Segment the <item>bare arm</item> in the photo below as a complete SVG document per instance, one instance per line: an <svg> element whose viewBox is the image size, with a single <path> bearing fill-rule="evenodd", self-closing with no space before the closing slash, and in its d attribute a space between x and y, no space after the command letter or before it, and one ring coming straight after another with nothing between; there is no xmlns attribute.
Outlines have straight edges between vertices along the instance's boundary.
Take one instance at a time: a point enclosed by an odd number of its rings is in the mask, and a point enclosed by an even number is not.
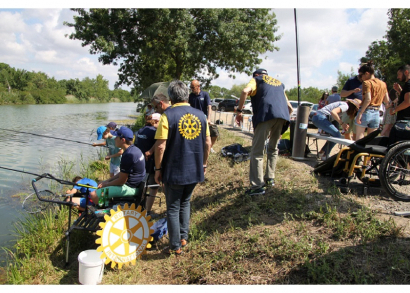
<svg viewBox="0 0 410 293"><path fill-rule="evenodd" d="M352 95L351 94L360 92L361 89L360 88L356 88L352 90L343 90L343 88L340 94L340 95L342 98L345 97Z"/></svg>
<svg viewBox="0 0 410 293"><path fill-rule="evenodd" d="M207 121L208 119L208 124L209 124L213 123L211 121L212 107L211 105L208 105L208 114Z"/></svg>
<svg viewBox="0 0 410 293"><path fill-rule="evenodd" d="M203 161L204 171L204 175L206 172L206 168L208 163L208 159L212 143L211 144L211 140L210 136L206 136L205 146L204 151Z"/></svg>
<svg viewBox="0 0 410 293"><path fill-rule="evenodd" d="M100 188L110 186L121 186L127 182L129 175L129 174L121 172L120 173L109 179L98 184L98 188Z"/></svg>
<svg viewBox="0 0 410 293"><path fill-rule="evenodd" d="M243 89L241 93L240 99L238 103L238 109L242 109L247 96L252 92L252 88L251 87L247 87ZM238 124L239 125L242 120L242 113L240 112L238 112L236 117L236 121Z"/></svg>
<svg viewBox="0 0 410 293"><path fill-rule="evenodd" d="M96 146L106 146L106 142L102 142L104 143L94 143L91 145L95 147Z"/></svg>
<svg viewBox="0 0 410 293"><path fill-rule="evenodd" d="M403 102L398 105L395 110L394 113L398 113L397 112L405 109L410 106L410 94L409 92L404 95L404 99Z"/></svg>
<svg viewBox="0 0 410 293"><path fill-rule="evenodd" d="M108 160L112 158L119 157L123 154L123 149L120 149L118 153L111 155L106 156L106 158L104 159Z"/></svg>
<svg viewBox="0 0 410 293"><path fill-rule="evenodd" d="M166 139L159 139L157 140L158 144L154 150L155 164L155 170L156 168L155 175L155 180L157 184L161 184L160 183L162 180L162 172L158 170L161 168L163 157L166 147Z"/></svg>

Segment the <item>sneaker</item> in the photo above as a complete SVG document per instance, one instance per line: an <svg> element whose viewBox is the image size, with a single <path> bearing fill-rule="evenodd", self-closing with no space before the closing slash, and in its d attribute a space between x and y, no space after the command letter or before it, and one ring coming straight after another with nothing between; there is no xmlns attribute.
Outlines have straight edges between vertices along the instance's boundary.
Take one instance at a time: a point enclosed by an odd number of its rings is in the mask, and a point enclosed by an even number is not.
<svg viewBox="0 0 410 293"><path fill-rule="evenodd" d="M252 196L265 194L265 187L261 187L261 188L252 189L252 188L249 189L245 192L245 196L246 195Z"/></svg>
<svg viewBox="0 0 410 293"><path fill-rule="evenodd" d="M265 182L266 186L268 187L272 187L276 184L275 183L274 179L267 179Z"/></svg>
<svg viewBox="0 0 410 293"><path fill-rule="evenodd" d="M212 147L210 151L212 153L216 153Z"/></svg>
<svg viewBox="0 0 410 293"><path fill-rule="evenodd" d="M181 241L181 247L183 248L187 246L188 245L187 240L183 239Z"/></svg>
<svg viewBox="0 0 410 293"><path fill-rule="evenodd" d="M169 246L165 247L162 251L164 253L168 255L174 255L178 256L182 255L183 252L181 248L180 248L177 250L171 250Z"/></svg>

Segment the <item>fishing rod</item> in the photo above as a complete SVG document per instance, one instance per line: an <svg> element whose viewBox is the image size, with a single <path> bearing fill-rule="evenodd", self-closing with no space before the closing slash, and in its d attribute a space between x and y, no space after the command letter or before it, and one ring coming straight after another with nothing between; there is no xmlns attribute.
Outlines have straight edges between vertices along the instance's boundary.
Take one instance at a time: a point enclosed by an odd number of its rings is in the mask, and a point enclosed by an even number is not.
<svg viewBox="0 0 410 293"><path fill-rule="evenodd" d="M3 169L21 173L32 175L36 176L36 179L33 179L33 181L37 181L42 178L52 179L55 180L61 184L68 185L75 185L88 188L97 189L97 187L83 184L78 184L73 182L60 179L56 178L52 175L48 173L45 173L41 175L34 173L9 168L0 166L0 169Z"/></svg>
<svg viewBox="0 0 410 293"><path fill-rule="evenodd" d="M0 130L10 131L13 132L27 134L37 136L49 138L55 139L62 140L84 144L91 146L93 146L92 144L83 142L81 141L71 140L63 138L58 138L50 136L49 136L38 134L26 132L13 130L11 129L0 128ZM104 147L108 147L106 146L101 146Z"/></svg>

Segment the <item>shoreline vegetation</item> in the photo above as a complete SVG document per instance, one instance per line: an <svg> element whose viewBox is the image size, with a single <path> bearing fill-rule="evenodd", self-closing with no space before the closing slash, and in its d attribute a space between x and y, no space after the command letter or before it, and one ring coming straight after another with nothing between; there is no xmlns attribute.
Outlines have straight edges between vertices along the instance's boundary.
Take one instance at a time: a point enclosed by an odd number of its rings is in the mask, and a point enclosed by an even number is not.
<svg viewBox="0 0 410 293"><path fill-rule="evenodd" d="M137 94L134 90L128 91L118 88L110 90L108 86L109 82L100 73L94 78L85 77L81 80L77 79L67 79L57 80L42 72L30 72L23 69L14 68L5 63L0 63L0 105L46 104L83 103L131 102L134 102L137 98Z"/></svg>
<svg viewBox="0 0 410 293"><path fill-rule="evenodd" d="M341 194L331 181L317 179L307 164L280 157L277 166L275 187L264 194L253 198L243 195L249 183L248 177L249 161L236 164L218 154L222 147L234 143L240 143L250 151L251 141L221 127L221 137L213 148L218 152L210 155L209 166L205 182L197 185L191 201L191 218L188 250L180 257L167 257L160 252L168 243L167 236L160 240L133 266L124 266L121 270L105 267L102 284L302 284L407 284L410 271L410 249L402 228L391 219L381 219L380 213L367 205L364 199L356 194ZM12 248L7 250L9 263L5 269L6 276L0 279L6 284L78 284L78 255L82 250L98 248L94 241L99 237L93 233L75 230L71 235L69 266L65 267L65 241L64 232L67 228L68 210L63 207L56 220L53 213L47 213L41 216L27 216L26 220L17 223L14 231L18 239ZM108 175L108 164L104 161L95 161L84 167L84 175L99 181ZM160 188L159 196L163 199L160 208L157 199L152 210L163 217L166 210L164 194ZM65 176L70 176L69 171L73 168L65 167Z"/></svg>

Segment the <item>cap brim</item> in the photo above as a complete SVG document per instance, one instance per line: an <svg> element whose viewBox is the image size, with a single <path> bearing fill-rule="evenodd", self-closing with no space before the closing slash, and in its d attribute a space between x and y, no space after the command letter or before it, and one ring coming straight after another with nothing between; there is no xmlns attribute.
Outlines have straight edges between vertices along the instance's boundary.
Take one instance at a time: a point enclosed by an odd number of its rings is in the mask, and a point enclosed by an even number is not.
<svg viewBox="0 0 410 293"><path fill-rule="evenodd" d="M103 139L102 138L102 134L98 134L97 136L97 140Z"/></svg>

